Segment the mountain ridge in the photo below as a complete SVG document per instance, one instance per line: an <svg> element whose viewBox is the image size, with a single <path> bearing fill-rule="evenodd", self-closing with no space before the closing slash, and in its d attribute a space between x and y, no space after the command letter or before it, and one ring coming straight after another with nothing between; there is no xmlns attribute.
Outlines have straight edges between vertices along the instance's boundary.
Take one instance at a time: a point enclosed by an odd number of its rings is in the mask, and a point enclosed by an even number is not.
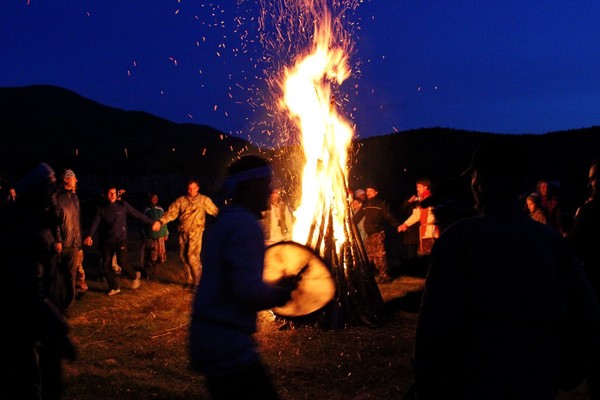
<svg viewBox="0 0 600 400"><path fill-rule="evenodd" d="M0 88L0 117L3 141L0 151L0 174L9 179L16 173L18 166L36 161L46 161L58 171L64 168L71 168L83 175L111 177L154 176L163 175L188 177L193 176L206 181L210 190L215 190L217 183L215 179L230 161L246 153L261 153L273 159L278 170L285 171L296 168L302 156L297 146L278 149L262 149L241 138L231 136L208 125L187 123L178 124L142 111L126 111L88 99L70 90L50 85L33 85L21 87ZM471 154L478 144L491 136L503 136L523 144L531 150L533 167L528 173L534 177L560 181L568 186L585 187L585 176L589 162L600 155L600 126L538 134L500 134L436 127L389 133L366 138L355 138L352 144L348 185L352 189L376 182L384 197L397 201L414 191L414 181L420 177L428 177L435 181L455 179L469 162Z"/></svg>

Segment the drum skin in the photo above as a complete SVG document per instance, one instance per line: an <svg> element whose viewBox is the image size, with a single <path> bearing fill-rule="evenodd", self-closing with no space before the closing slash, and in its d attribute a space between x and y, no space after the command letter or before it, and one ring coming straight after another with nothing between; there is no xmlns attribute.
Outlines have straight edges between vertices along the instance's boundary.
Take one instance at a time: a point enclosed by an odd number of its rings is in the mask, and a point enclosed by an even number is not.
<svg viewBox="0 0 600 400"><path fill-rule="evenodd" d="M318 255L310 248L295 242L286 241L274 244L266 248L263 277L264 282L274 284L283 277L292 276L297 276L299 280L297 288L292 292L290 301L283 306L272 309L275 314L286 317L295 317L307 315L325 306L335 296L335 285L328 267Z"/></svg>

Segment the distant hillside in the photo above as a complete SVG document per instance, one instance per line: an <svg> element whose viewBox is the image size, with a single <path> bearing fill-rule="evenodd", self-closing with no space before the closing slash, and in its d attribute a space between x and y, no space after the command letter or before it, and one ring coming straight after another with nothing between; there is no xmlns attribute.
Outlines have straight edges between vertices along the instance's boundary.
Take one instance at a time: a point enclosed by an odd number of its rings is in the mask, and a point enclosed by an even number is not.
<svg viewBox="0 0 600 400"><path fill-rule="evenodd" d="M67 90L50 86L29 86L17 88L0 88L0 128L2 132L2 144L0 148L0 174L10 177L20 165L37 160L46 161L58 171L66 167L75 169L79 175L87 179L87 186L100 186L109 179L117 179L132 190L142 192L153 190L166 193L167 199L182 191L182 181L190 176L200 178L204 191L212 192L222 168L241 153L258 151L272 156L282 183L297 182L302 158L300 150L294 147L275 150L257 149L243 139L232 137L206 125L178 124L141 112L129 112L105 106ZM373 181L379 186L382 197L396 204L414 192L414 181L420 177L428 177L438 183L454 181L469 162L472 151L490 134L441 128L408 131L356 140L353 144L349 182L351 190ZM542 177L559 182L568 191L580 197L585 189L587 168L590 161L600 155L600 126L591 128L549 133L542 135L506 135L511 139L525 144L532 152L532 169L524 172L535 182Z"/></svg>
<svg viewBox="0 0 600 400"><path fill-rule="evenodd" d="M57 169L64 167L76 168L80 173L120 175L124 174L137 175L177 173L210 175L217 173L224 160L232 160L239 152L253 148L247 141L227 135L206 125L179 124L142 112L130 112L108 107L85 98L71 91L51 86L29 86L16 88L0 88L0 121L2 132L2 146L0 150L0 171L9 171L17 165L30 160L44 160Z"/></svg>
<svg viewBox="0 0 600 400"><path fill-rule="evenodd" d="M445 181L457 179L462 171L468 166L473 150L489 136L500 136L495 134L439 128L408 131L356 141L354 145L354 162L350 179L350 185L361 186L368 182L376 182L382 187L386 197L394 200L403 198L414 191L415 180L420 177L428 177L435 182ZM548 133L541 135L500 135L520 143L527 147L531 156L531 169L522 172L534 183L543 178L559 182L565 191L576 192L586 189L589 162L600 156L600 126L591 128ZM506 163L511 163L511 154L506 154Z"/></svg>

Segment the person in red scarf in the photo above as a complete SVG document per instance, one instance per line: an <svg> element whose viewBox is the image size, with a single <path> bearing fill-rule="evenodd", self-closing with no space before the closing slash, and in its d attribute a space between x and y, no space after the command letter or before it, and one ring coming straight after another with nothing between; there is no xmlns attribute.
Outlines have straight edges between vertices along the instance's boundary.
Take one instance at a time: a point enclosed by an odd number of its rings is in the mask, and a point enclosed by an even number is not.
<svg viewBox="0 0 600 400"><path fill-rule="evenodd" d="M427 206L426 201L431 195L431 183L429 179L425 178L421 178L416 181L416 188L417 194L409 199L409 202L418 204L413 210L412 214L398 227L398 232L404 232L408 230L410 226L419 223L419 244L418 255L423 256L430 254L434 242L439 236L439 229L435 222L435 218L432 206Z"/></svg>

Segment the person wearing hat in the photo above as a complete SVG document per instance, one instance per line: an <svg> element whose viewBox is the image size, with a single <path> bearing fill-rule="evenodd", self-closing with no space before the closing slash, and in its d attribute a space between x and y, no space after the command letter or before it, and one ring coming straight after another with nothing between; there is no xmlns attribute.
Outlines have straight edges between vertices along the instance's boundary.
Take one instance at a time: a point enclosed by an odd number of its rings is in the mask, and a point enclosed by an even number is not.
<svg viewBox="0 0 600 400"><path fill-rule="evenodd" d="M420 400L439 399L449 397L464 399L556 399L560 389L569 390L579 385L583 376L582 367L590 362L598 363L600 347L600 305L581 266L564 237L550 226L536 222L525 213L519 195L526 186L527 154L521 146L506 139L497 138L484 143L474 152L471 165L462 175L470 177L470 186L479 215L462 219L445 228L433 247L416 329L414 358L413 362L417 395ZM580 344L585 346L585 352L578 352Z"/></svg>
<svg viewBox="0 0 600 400"><path fill-rule="evenodd" d="M258 353L253 335L257 329L257 312L285 305L291 298L291 294L298 284L295 276L284 277L274 285L263 281L265 248L263 230L260 224L261 214L268 206L268 200L271 193L272 169L270 163L264 158L248 154L230 165L224 185L227 199L226 205L221 207L216 219L205 232L205 245L202 258L204 272L193 302L190 330L190 355L192 368L204 376L212 399L251 399L274 400L279 398L270 376Z"/></svg>
<svg viewBox="0 0 600 400"><path fill-rule="evenodd" d="M378 191L373 183L366 186L366 194L367 198L360 209L353 214L353 223L358 224L364 217L364 229L366 233L365 247L368 259L375 267L375 271L378 275L379 282L384 283L393 282L389 272L387 257L385 246L385 238L384 223L388 223L396 229L399 229L400 223L390 211L386 203L378 197Z"/></svg>
<svg viewBox="0 0 600 400"><path fill-rule="evenodd" d="M56 213L57 221L55 232L55 247L58 254L58 269L59 273L62 278L62 282L53 289L54 295L59 298L59 305L63 311L66 311L73 303L77 295L77 278L79 253L83 245L81 222L80 202L76 193L77 183L78 181L73 170L67 168L63 175L62 184L53 197L54 209Z"/></svg>

